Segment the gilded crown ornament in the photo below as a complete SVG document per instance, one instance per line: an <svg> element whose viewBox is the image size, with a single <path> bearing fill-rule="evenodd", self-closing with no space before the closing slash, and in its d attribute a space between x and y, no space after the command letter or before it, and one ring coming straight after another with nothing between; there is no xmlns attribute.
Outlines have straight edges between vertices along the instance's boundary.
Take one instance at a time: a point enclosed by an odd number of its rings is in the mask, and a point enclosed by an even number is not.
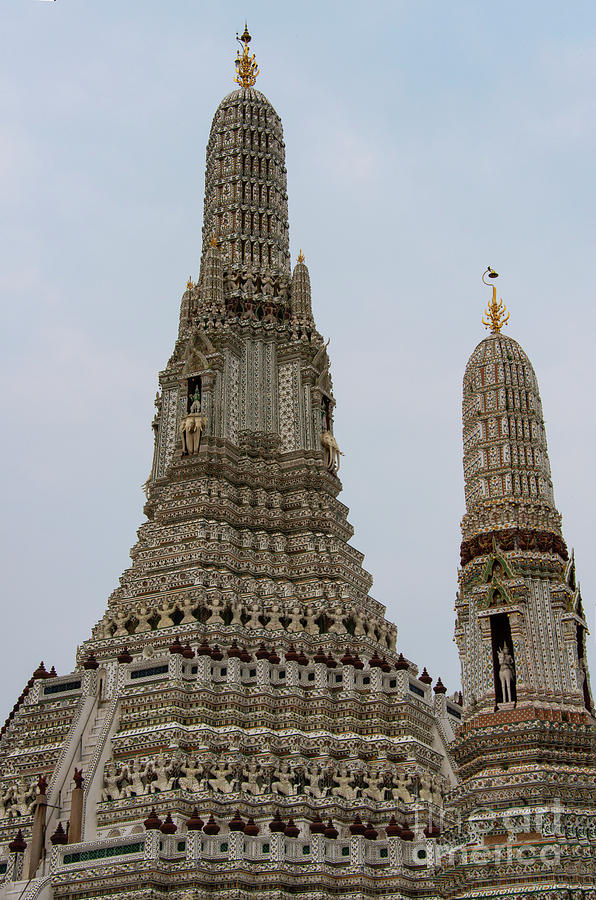
<svg viewBox="0 0 596 900"><path fill-rule="evenodd" d="M235 62L237 73L234 79L236 83L245 88L254 86L259 73L259 69L254 54L249 55L249 44L251 40L251 36L248 31L246 22L245 29L241 37L236 38L243 47L242 52L237 51L237 56Z"/></svg>
<svg viewBox="0 0 596 900"><path fill-rule="evenodd" d="M305 259L302 249L300 249L297 259L297 262L300 263L304 263Z"/></svg>
<svg viewBox="0 0 596 900"><path fill-rule="evenodd" d="M497 302L496 288L493 284L492 289L492 298L485 312L486 318L483 317L482 321L486 328L491 330L491 333L496 334L500 332L502 327L509 321L510 316L502 299ZM485 276L494 279L498 277L498 273L489 266L482 275L482 282L490 287L489 283L485 281Z"/></svg>

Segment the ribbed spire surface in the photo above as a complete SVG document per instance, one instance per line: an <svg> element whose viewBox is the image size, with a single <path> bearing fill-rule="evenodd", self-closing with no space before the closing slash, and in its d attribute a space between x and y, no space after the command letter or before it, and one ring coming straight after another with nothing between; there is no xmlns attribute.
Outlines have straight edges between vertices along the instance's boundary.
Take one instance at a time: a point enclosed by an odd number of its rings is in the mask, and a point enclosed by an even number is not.
<svg viewBox="0 0 596 900"><path fill-rule="evenodd" d="M289 275L289 240L285 151L281 120L267 98L259 90L243 87L231 93L222 100L214 116L207 148L203 237L203 261L211 239L215 236L219 243L225 269L240 273L249 268L258 274L270 270L273 275Z"/></svg>
<svg viewBox="0 0 596 900"><path fill-rule="evenodd" d="M463 389L463 433L466 512L463 522L463 540L471 538L473 534L498 528L526 527L560 533L560 518L555 505L538 382L529 358L519 344L509 336L494 332L478 344L466 366Z"/></svg>

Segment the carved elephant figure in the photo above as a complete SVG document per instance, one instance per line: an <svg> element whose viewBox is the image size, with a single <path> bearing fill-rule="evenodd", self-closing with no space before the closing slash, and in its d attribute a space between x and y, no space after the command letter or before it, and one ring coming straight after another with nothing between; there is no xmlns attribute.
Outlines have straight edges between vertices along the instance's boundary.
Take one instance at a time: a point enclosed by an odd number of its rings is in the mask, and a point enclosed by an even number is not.
<svg viewBox="0 0 596 900"><path fill-rule="evenodd" d="M340 467L340 456L343 455L340 450L335 438L329 430L324 430L321 435L321 443L323 447L326 466L330 472L337 473Z"/></svg>
<svg viewBox="0 0 596 900"><path fill-rule="evenodd" d="M182 418L179 427L179 432L182 443L183 454L192 455L196 455L199 450L201 435L206 423L206 419L203 415L195 413L191 413Z"/></svg>

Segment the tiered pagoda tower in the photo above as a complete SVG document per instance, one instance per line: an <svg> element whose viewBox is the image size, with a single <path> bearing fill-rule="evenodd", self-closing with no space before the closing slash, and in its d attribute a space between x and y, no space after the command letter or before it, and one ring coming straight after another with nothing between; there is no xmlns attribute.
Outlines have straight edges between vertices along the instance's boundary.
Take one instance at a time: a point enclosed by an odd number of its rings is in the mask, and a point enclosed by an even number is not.
<svg viewBox="0 0 596 900"><path fill-rule="evenodd" d="M220 898L437 897L434 863L444 815L443 798L454 782L448 747L462 712L457 702L395 649L396 631L370 593L371 579L349 541L353 532L339 498L339 450L333 432L334 405L327 347L313 321L309 275L302 255L290 271L284 143L280 119L266 97L254 87L257 69L245 31L237 61L237 88L218 105L208 141L202 259L197 283L189 282L182 298L178 339L160 381L154 422L155 456L147 485L146 521L140 528L131 561L90 639L78 649L76 670L60 678L40 665L11 713L0 738L0 897L42 898Z"/></svg>
<svg viewBox="0 0 596 900"><path fill-rule="evenodd" d="M509 317L494 288L485 323L491 332L475 349L465 369L463 389L463 434L466 511L462 524L460 589L458 593L456 635L462 666L464 717L453 751L459 782L449 801L452 826L444 843L444 886L447 897L559 899L596 897L596 732L585 650L586 625L573 557L569 555L561 530L561 518L555 506L538 383L529 358L519 344L501 330Z"/></svg>

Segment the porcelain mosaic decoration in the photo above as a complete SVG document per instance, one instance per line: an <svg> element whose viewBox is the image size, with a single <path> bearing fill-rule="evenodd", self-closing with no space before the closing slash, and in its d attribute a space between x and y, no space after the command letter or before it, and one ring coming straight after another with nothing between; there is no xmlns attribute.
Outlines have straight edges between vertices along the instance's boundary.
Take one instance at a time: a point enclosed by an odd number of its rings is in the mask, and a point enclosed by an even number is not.
<svg viewBox="0 0 596 900"><path fill-rule="evenodd" d="M259 70L245 29L236 62L236 89L224 98L215 113L207 148L202 258L199 277L183 291L177 342L160 379L153 424L155 455L146 485L145 515L128 567L89 639L78 648L76 670L61 677L39 665L10 714L0 736L0 898L142 900L377 898L517 898L521 900L596 899L596 736L585 649L586 626L573 558L568 555L554 498L537 378L522 347L502 331L507 315L494 290L485 321L491 332L472 353L464 375L463 416L465 496L456 633L462 664L463 694L453 694L396 648L397 630L370 592L372 581L356 548L340 493L341 444L333 429L335 404L327 345L317 330L305 257L290 265L285 153L281 121L268 99L254 87Z"/></svg>

